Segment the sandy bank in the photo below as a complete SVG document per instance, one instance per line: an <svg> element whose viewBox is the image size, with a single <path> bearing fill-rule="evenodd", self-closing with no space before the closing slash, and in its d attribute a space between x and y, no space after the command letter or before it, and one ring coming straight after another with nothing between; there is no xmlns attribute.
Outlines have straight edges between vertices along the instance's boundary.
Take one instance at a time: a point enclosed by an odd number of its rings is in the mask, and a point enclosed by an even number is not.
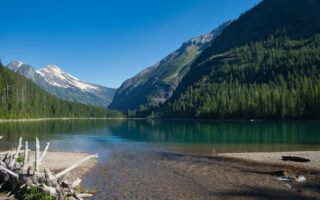
<svg viewBox="0 0 320 200"><path fill-rule="evenodd" d="M320 171L320 151L300 151L296 152L264 152L242 153L229 153L219 154L219 156L244 160L254 162L266 164L277 165L282 166L280 165L287 166L296 167L311 170L315 170ZM284 161L282 160L282 156L296 156L305 158L310 159L310 162L300 162Z"/></svg>

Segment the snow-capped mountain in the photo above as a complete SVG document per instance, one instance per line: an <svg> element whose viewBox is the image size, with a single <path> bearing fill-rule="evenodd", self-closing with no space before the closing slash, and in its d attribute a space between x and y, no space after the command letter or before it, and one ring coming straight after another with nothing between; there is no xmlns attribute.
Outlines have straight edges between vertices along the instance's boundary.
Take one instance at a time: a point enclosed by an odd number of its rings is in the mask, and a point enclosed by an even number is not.
<svg viewBox="0 0 320 200"><path fill-rule="evenodd" d="M82 81L75 77L61 70L58 66L54 65L51 64L41 69L36 71L40 76L41 76L50 84L57 87L68 88L76 87L84 92L90 92L92 93L100 91L99 87L95 85Z"/></svg>
<svg viewBox="0 0 320 200"><path fill-rule="evenodd" d="M36 84L50 93L63 99L86 104L98 106L106 107L110 104L115 93L116 89L106 87L95 84L89 83L81 80L64 71L56 65L51 64L41 69L37 70L33 67L20 61L13 61L7 65L7 68L19 73L29 79L36 83Z"/></svg>

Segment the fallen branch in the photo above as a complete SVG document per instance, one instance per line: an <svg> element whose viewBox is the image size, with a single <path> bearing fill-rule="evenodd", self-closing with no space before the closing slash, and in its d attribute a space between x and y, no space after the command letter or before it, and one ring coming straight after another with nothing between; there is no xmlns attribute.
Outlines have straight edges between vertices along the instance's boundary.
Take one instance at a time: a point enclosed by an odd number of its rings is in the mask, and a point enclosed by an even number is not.
<svg viewBox="0 0 320 200"><path fill-rule="evenodd" d="M82 193L83 194L79 194L77 195L81 198L89 198L94 196L92 194Z"/></svg>
<svg viewBox="0 0 320 200"><path fill-rule="evenodd" d="M4 152L0 152L0 156L5 155L11 153L13 153L13 151L6 151ZM20 150L19 154L20 153L24 153L24 150ZM30 150L29 149L29 151L30 151Z"/></svg>
<svg viewBox="0 0 320 200"><path fill-rule="evenodd" d="M14 177L17 178L19 178L19 175L8 169L2 166L0 166L0 170L2 170Z"/></svg>
<svg viewBox="0 0 320 200"><path fill-rule="evenodd" d="M40 146L38 138L36 136L36 144L35 159L35 170L38 171L39 169L39 158L40 154L39 156L40 152Z"/></svg>
<svg viewBox="0 0 320 200"><path fill-rule="evenodd" d="M78 186L78 184L79 186L82 181L81 179L77 178L76 180L71 183L71 187L74 188Z"/></svg>
<svg viewBox="0 0 320 200"><path fill-rule="evenodd" d="M91 155L77 162L66 169L56 174L55 176L57 179L63 176L71 171L76 168L80 166L82 163L87 161L91 159L92 158L98 158L98 154L94 154L96 155Z"/></svg>
<svg viewBox="0 0 320 200"><path fill-rule="evenodd" d="M24 154L24 158L23 167L25 171L29 165L28 150L28 141L26 141L25 144Z"/></svg>
<svg viewBox="0 0 320 200"><path fill-rule="evenodd" d="M29 164L29 151L30 151L27 140L24 146L24 150L21 150L22 144L22 138L19 138L18 148L14 151L1 152L0 157L0 174L2 173L3 180L0 184L0 188L5 184L9 185L12 189L12 191L17 197L21 197L25 191L31 188L35 188L39 191L47 192L52 197L57 200L63 200L67 198L71 200L80 200L83 198L88 198L94 196L91 194L78 194L74 188L81 183L81 179L77 179L71 183L58 178L63 177L65 178L68 174L70 172L81 165L83 163L93 158L97 158L99 156L97 154L86 157L80 160L64 170L54 175L49 169L45 168L44 172L40 171L40 165L47 152L49 147L49 143L47 143L45 148L43 152L40 157L40 143L37 137L36 139L35 160L34 165ZM23 165L16 163L17 159L22 152L24 156Z"/></svg>
<svg viewBox="0 0 320 200"><path fill-rule="evenodd" d="M16 161L19 155L20 149L21 151L22 141L22 137L20 137L19 140L18 146L16 151L9 165L9 168L12 168Z"/></svg>
<svg viewBox="0 0 320 200"><path fill-rule="evenodd" d="M45 149L42 154L39 160L40 165L42 161L46 154L50 144L51 143L47 143Z"/></svg>
<svg viewBox="0 0 320 200"><path fill-rule="evenodd" d="M310 159L305 158L296 156L282 156L282 160L285 161L301 162L310 162Z"/></svg>

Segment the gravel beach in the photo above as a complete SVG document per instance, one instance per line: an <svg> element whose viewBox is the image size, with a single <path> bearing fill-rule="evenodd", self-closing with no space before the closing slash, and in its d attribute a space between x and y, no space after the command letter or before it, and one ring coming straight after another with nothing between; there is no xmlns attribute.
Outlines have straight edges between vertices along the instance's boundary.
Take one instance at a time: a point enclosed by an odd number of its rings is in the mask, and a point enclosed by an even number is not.
<svg viewBox="0 0 320 200"><path fill-rule="evenodd" d="M99 164L94 170L90 171L86 177L86 181L85 186L96 189L96 194L93 199L170 199L177 200L186 199L190 200L225 199L291 199L320 199L320 185L319 172L305 169L288 168L281 166L267 165L256 162L251 162L241 159L219 155L210 155L206 156L141 149L128 146L109 145L110 153L107 162ZM294 180L283 180L283 172L293 177L302 176L307 180L299 182Z"/></svg>

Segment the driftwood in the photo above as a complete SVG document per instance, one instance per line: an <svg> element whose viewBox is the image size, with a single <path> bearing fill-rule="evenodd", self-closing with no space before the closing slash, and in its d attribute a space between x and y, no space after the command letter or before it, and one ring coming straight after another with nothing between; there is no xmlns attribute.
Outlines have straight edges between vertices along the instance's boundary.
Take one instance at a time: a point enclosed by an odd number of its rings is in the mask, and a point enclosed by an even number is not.
<svg viewBox="0 0 320 200"><path fill-rule="evenodd" d="M296 156L282 156L282 160L285 161L301 162L310 162L310 159L305 158Z"/></svg>
<svg viewBox="0 0 320 200"><path fill-rule="evenodd" d="M49 143L48 142L42 154L40 156L40 143L37 137L36 139L35 160L34 165L31 165L29 159L29 151L28 142L26 141L24 146L24 150L21 150L22 146L22 138L19 138L18 146L15 151L9 151L0 153L0 187L5 186L10 189L12 193L21 198L21 195L27 190L31 188L36 188L41 191L46 192L51 195L54 199L59 200L69 199L72 200L80 200L84 198L88 198L94 195L85 193L81 194L74 189L81 183L81 179L76 179L72 184L62 178L69 174L73 170L78 167L83 163L93 158L97 158L99 156L97 154L86 157L72 165L66 169L54 175L50 170L46 168L41 173L40 166L47 152L49 147ZM24 155L22 163L21 160L17 161L20 156Z"/></svg>

